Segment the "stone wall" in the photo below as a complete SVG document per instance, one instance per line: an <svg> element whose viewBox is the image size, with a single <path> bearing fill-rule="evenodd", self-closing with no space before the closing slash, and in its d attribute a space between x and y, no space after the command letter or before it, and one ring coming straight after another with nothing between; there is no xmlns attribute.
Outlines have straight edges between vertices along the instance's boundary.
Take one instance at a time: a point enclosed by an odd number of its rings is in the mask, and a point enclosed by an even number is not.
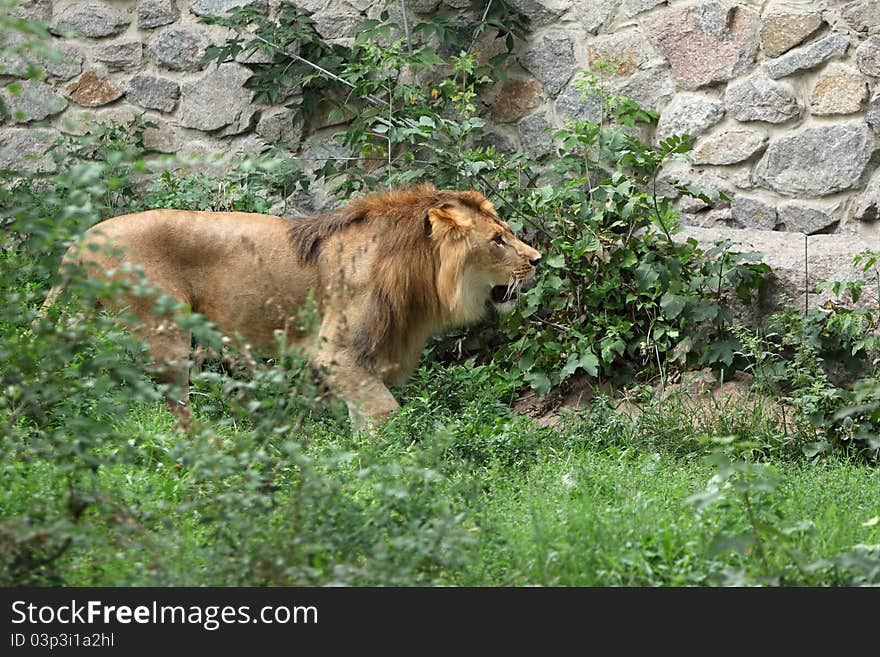
<svg viewBox="0 0 880 657"><path fill-rule="evenodd" d="M540 81L540 90L529 87L529 78L511 80L499 94L520 99L506 104L529 113L508 112L503 118L515 125L525 147L539 150L549 148L542 127L572 118L594 118L598 107L580 102L571 78L578 69L599 69L598 63L614 63L603 74L606 85L662 113L655 140L678 132L695 136L694 166L678 166L667 173L703 187L724 190L734 201L710 208L689 198L678 201L685 222L699 226L728 226L796 231L811 234L826 232L876 233L880 185L876 159L880 124L880 0L699 1L627 0L517 0L517 4L541 26L517 60L525 72Z"/></svg>
<svg viewBox="0 0 880 657"><path fill-rule="evenodd" d="M695 136L694 164L667 172L701 186L725 191L734 200L711 208L689 199L678 200L685 222L700 226L730 226L815 233L836 232L880 234L880 174L876 173L880 125L880 0L511 0L532 20L533 31L511 61L510 79L491 90L484 110L500 143L541 154L552 148L544 129L574 118L597 119L600 106L595 99L582 100L574 82L579 71L598 70L606 86L662 113L654 139L682 132ZM225 43L225 29L201 24L197 18L244 4L274 12L280 0L24 0L17 12L74 32L76 37L52 39L64 58L45 61L46 80L23 82L21 94L11 94L4 88L26 69L19 58L7 51L0 58L3 99L14 114L0 129L0 167L45 173L55 166L44 150L62 132L78 134L92 121L125 120L142 112L158 126L147 131L146 143L157 152L199 157L258 150L264 141L299 143L302 136L291 121L295 87L276 107L257 106L244 85L250 74L246 60L205 67L200 60L208 45ZM317 28L326 39L350 39L360 19L376 16L387 3L364 0L304 0L298 5L314 12ZM409 0L404 3L413 15L469 6L465 0ZM327 132L305 135L304 149L326 148ZM400 2L391 2L388 9L399 12Z"/></svg>

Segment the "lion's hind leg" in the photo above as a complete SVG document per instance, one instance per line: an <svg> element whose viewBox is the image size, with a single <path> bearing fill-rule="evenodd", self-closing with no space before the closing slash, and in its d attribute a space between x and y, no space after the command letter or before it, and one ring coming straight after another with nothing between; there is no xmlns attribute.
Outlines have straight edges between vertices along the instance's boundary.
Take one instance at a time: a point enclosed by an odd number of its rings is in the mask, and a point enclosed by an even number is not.
<svg viewBox="0 0 880 657"><path fill-rule="evenodd" d="M182 329L171 319L158 319L152 327L139 327L138 332L145 341L151 362L149 368L159 384L165 386L165 400L178 425L186 430L191 426L192 416L189 401L189 378L191 347L191 333Z"/></svg>
<svg viewBox="0 0 880 657"><path fill-rule="evenodd" d="M160 311L157 307L157 295L148 295L141 297L130 297L125 300L128 305L123 309L122 320L128 327L145 345L147 363L146 368L153 376L156 382L164 387L164 394L167 406L174 416L179 428L188 429L191 425L191 410L189 402L189 384L191 360L191 331L182 328L175 319L173 310ZM182 294L169 294L175 303L187 304L186 297ZM162 286L163 292L168 295L167 286Z"/></svg>

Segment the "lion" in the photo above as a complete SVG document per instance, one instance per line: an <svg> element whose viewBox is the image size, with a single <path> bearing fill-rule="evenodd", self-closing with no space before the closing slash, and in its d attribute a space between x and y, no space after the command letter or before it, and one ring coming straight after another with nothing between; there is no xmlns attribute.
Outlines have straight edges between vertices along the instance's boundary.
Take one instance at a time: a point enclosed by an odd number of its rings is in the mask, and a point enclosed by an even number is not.
<svg viewBox="0 0 880 657"><path fill-rule="evenodd" d="M377 427L399 407L388 386L402 385L413 372L430 337L483 319L490 305L502 312L511 310L521 286L533 279L541 253L516 237L486 197L478 191L439 190L430 185L370 193L337 210L296 220L266 214L158 209L119 216L97 223L65 254L66 262L77 262L89 276L117 276L138 266L151 285L212 322L227 336L239 335L257 350L275 346L279 331L290 344L300 345L330 391L346 402L354 428ZM181 422L189 422L188 388L191 335L166 315L154 313L156 296L126 294L100 300L108 308L126 311L137 320L130 326L145 343L156 379L169 385L169 406ZM317 340L307 334L295 317L312 299L320 316ZM59 295L61 284L50 293L46 305Z"/></svg>

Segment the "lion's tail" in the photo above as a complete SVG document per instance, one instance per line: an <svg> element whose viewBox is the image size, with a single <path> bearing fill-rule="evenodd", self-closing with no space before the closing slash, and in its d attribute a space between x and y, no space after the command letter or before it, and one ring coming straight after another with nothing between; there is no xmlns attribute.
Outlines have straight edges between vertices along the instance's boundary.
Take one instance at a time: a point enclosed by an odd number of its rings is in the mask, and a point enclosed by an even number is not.
<svg viewBox="0 0 880 657"><path fill-rule="evenodd" d="M45 317L48 311L56 302L59 296L63 293L67 286L67 281L63 281L52 287L37 313L36 322Z"/></svg>

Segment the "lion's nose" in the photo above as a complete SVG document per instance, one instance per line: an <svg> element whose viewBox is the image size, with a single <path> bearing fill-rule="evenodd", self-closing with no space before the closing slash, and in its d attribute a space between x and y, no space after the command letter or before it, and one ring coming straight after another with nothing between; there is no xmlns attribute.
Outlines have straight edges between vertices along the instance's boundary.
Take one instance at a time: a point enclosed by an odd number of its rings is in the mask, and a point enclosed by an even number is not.
<svg viewBox="0 0 880 657"><path fill-rule="evenodd" d="M534 267L536 267L542 256L538 253L536 253L535 257L529 259L530 264Z"/></svg>

